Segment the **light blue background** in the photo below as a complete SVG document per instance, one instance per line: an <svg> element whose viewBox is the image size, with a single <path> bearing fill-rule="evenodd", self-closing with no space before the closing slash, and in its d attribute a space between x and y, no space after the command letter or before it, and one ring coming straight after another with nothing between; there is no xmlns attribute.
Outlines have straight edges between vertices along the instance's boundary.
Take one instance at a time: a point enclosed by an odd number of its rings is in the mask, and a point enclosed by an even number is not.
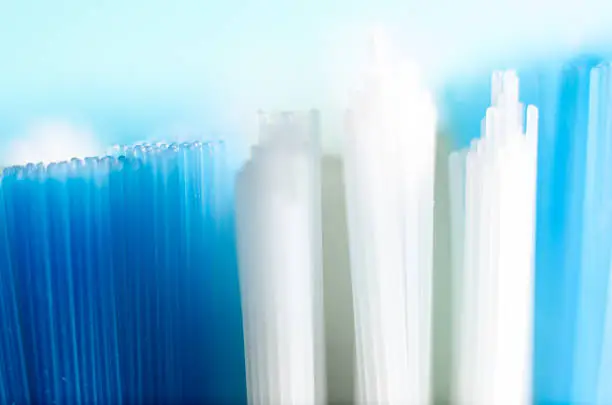
<svg viewBox="0 0 612 405"><path fill-rule="evenodd" d="M100 147L117 142L130 142L143 139L204 136L212 133L250 136L255 129L253 112L258 109L322 108L325 138L333 145L341 132L341 112L346 105L347 91L356 78L365 53L368 28L374 24L384 25L407 55L412 55L422 66L432 87L439 89L448 82L455 86L448 106L441 106L443 118L450 117L464 98L486 105L486 79L492 67L509 67L562 57L589 48L601 49L611 35L604 26L612 21L612 3L601 0L575 1L494 1L473 0L393 1L251 1L129 0L86 1L78 0L49 1L2 0L0 8L0 163L11 157L12 140L31 138L32 126L50 121L70 124L93 133ZM484 85L475 97L469 82L474 78ZM461 143L475 134L459 134ZM54 133L42 137L52 142Z"/></svg>

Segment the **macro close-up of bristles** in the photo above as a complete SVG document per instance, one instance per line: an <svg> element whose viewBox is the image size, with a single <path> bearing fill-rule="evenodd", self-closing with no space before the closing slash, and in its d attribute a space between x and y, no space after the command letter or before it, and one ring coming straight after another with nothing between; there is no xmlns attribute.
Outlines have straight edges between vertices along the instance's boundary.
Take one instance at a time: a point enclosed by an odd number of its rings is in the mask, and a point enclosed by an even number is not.
<svg viewBox="0 0 612 405"><path fill-rule="evenodd" d="M43 2L39 4L11 0L0 4L0 405L354 405L612 405L612 6L598 0L582 2L449 0L367 3L342 0L288 5L274 0L219 3L179 1Z"/></svg>

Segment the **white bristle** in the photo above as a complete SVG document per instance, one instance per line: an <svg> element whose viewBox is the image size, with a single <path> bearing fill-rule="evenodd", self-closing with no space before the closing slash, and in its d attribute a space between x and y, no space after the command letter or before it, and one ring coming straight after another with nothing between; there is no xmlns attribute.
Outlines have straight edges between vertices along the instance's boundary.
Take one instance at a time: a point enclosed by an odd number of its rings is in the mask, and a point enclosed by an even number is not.
<svg viewBox="0 0 612 405"><path fill-rule="evenodd" d="M379 35L377 44L387 52L377 54L380 59L375 62L362 99L353 100L352 122L347 125L348 138L345 153L345 178L356 329L357 363L356 403L428 404L430 400L431 315L432 290L433 200L436 116L431 97L421 86L414 66L391 59L391 48Z"/></svg>
<svg viewBox="0 0 612 405"><path fill-rule="evenodd" d="M261 114L261 139L250 161L239 176L237 184L237 223L240 273L243 301L248 391L249 404L325 404L325 376L323 343L320 193L318 131L318 113L301 113Z"/></svg>
<svg viewBox="0 0 612 405"><path fill-rule="evenodd" d="M518 78L513 71L502 73L494 73L492 83L492 107L487 109L483 137L473 143L468 150L452 154L449 162L451 173L450 181L452 204L453 236L453 271L456 289L455 321L457 338L454 352L456 357L453 383L455 402L461 404L479 405L500 404L526 404L531 402L531 361L535 219L534 221L537 148L537 109L529 105L527 116L527 137L522 130L522 123L517 113L522 107L518 100ZM465 171L458 169L464 165Z"/></svg>

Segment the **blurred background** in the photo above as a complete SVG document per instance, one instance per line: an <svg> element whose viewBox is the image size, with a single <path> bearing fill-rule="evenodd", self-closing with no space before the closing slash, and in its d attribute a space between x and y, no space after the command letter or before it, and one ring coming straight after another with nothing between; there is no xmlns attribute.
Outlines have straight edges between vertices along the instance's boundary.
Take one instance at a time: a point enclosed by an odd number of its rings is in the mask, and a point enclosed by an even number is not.
<svg viewBox="0 0 612 405"><path fill-rule="evenodd" d="M69 0L43 2L3 0L0 9L0 165L30 161L53 160L103 151L111 144L153 139L172 139L219 136L242 141L256 135L256 109L301 109L315 107L322 111L324 143L329 150L339 147L342 129L341 111L346 107L348 90L355 82L365 55L368 31L373 25L384 26L404 51L419 63L438 97L443 121L454 129L453 136L461 145L477 134L479 117L488 100L489 75L492 68L537 69L579 53L604 51L612 36L612 4L599 0L575 1L566 0L462 1L312 1L306 2L258 1L132 0L128 1L110 0L97 2ZM457 125L463 119L470 125Z"/></svg>

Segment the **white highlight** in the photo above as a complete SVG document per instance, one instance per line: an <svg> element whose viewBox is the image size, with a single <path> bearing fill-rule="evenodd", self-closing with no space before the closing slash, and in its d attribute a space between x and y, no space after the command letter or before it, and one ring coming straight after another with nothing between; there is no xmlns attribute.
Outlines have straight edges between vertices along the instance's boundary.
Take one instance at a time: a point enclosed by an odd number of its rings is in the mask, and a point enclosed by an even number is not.
<svg viewBox="0 0 612 405"><path fill-rule="evenodd" d="M430 402L430 380L434 182L436 123L435 109L429 93L422 88L416 66L402 60L395 60L392 48L380 32L373 38L372 58L364 89L355 95L354 104L347 120L349 137L345 149L346 194L356 332L356 402L363 404L426 404Z"/></svg>
<svg viewBox="0 0 612 405"><path fill-rule="evenodd" d="M456 304L456 324L455 369L453 373L454 403L472 405L531 404L532 326L534 265L536 173L537 167L537 109L531 105L527 108L526 131L523 133L523 106L519 101L519 81L515 72L494 73L492 79L492 106L488 108L482 124L481 138L472 142L469 149L451 154L449 162L453 229L453 268Z"/></svg>
<svg viewBox="0 0 612 405"><path fill-rule="evenodd" d="M322 261L320 182L320 158L318 132L318 112L261 115L261 136L259 144L253 148L252 157L239 175L237 182L237 226L241 292L243 301L248 400L249 404L322 404L326 403L322 293Z"/></svg>
<svg viewBox="0 0 612 405"><path fill-rule="evenodd" d="M61 121L44 121L32 125L25 135L14 141L8 147L2 163L9 165L32 163L48 163L68 160L72 158L84 158L98 155L102 151L93 133L88 130L77 127L69 123Z"/></svg>

